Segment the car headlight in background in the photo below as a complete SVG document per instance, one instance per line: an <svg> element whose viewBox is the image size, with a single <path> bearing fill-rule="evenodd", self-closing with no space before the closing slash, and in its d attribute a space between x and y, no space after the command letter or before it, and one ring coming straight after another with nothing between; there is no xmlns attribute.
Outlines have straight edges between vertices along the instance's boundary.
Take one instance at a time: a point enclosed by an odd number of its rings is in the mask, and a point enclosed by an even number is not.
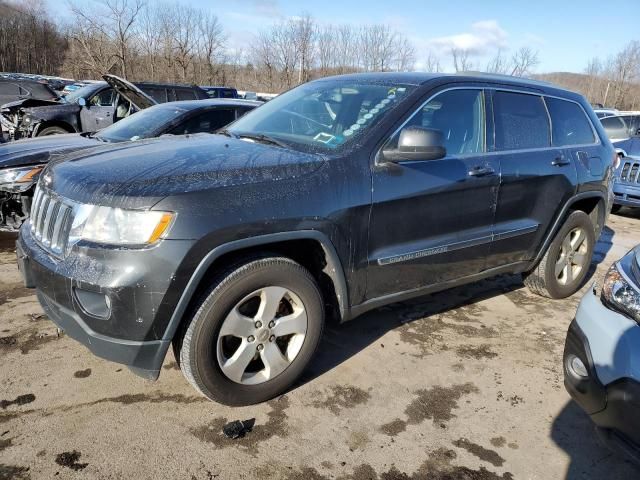
<svg viewBox="0 0 640 480"><path fill-rule="evenodd" d="M27 190L36 183L37 180L44 167L42 164L37 166L21 167L2 170L0 172L0 188L4 190L8 190L12 192L22 192Z"/></svg>
<svg viewBox="0 0 640 480"><path fill-rule="evenodd" d="M69 247L81 240L111 245L132 246L146 246L154 243L166 235L175 217L174 213L158 211L140 211L84 204L77 204L74 209L74 218L69 235L68 243Z"/></svg>
<svg viewBox="0 0 640 480"><path fill-rule="evenodd" d="M640 323L640 292L622 271L618 263L614 263L605 276L601 296L604 304L611 309L615 310L635 320Z"/></svg>

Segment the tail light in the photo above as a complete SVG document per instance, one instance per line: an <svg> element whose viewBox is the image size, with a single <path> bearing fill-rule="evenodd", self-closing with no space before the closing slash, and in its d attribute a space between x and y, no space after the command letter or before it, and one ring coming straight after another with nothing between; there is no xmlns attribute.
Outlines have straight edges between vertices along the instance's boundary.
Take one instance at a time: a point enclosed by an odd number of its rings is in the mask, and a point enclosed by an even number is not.
<svg viewBox="0 0 640 480"><path fill-rule="evenodd" d="M621 163L621 161L622 153L619 153L615 151L614 150L613 168L617 170Z"/></svg>

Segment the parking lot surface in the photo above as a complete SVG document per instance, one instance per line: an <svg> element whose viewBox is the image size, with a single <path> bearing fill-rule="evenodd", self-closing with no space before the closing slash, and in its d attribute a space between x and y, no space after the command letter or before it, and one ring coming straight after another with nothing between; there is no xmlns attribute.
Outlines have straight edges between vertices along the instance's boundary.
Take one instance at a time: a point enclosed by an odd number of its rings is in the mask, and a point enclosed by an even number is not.
<svg viewBox="0 0 640 480"><path fill-rule="evenodd" d="M23 289L14 258L14 236L0 233L0 478L183 479L403 479L628 479L640 477L640 470L599 445L589 419L571 402L562 385L562 353L565 334L581 295L557 302L529 294L518 277L504 276L377 310L344 325L328 325L320 351L302 382L287 394L262 405L235 409L212 403L195 393L183 378L172 355L168 356L158 383L137 378L124 367L96 358L78 343L60 334L44 315L32 290ZM612 216L597 246L592 277L583 290L640 240L640 212L627 210ZM223 436L222 428L228 421L256 419L253 431L234 441Z"/></svg>

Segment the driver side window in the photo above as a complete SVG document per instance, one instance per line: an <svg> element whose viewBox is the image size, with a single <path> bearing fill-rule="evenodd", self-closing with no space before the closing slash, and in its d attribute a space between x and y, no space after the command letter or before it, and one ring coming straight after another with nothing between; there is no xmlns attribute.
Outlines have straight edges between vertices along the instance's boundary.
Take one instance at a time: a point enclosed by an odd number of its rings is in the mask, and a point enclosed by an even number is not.
<svg viewBox="0 0 640 480"><path fill-rule="evenodd" d="M485 106L483 89L454 89L442 93L431 99L418 110L402 128L415 126L438 130L442 132L447 155L456 155L480 153L485 151ZM397 148L400 131L398 131L389 141L385 148Z"/></svg>
<svg viewBox="0 0 640 480"><path fill-rule="evenodd" d="M113 93L114 95L113 89L109 88L102 91L95 95L90 99L89 104L93 106L112 106L113 102Z"/></svg>

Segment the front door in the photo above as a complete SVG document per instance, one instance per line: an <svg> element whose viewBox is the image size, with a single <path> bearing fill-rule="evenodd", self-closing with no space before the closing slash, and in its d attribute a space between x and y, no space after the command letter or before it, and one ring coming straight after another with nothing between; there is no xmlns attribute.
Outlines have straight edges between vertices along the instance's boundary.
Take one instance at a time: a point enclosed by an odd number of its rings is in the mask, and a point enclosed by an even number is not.
<svg viewBox="0 0 640 480"><path fill-rule="evenodd" d="M113 123L114 108L113 104L114 98L114 92L112 88L107 88L97 93L90 98L80 112L81 131L96 131L106 127Z"/></svg>
<svg viewBox="0 0 640 480"><path fill-rule="evenodd" d="M444 91L434 96L413 115L403 127L418 125L442 131L445 142L446 157L436 160L376 164L373 173L373 201L370 225L369 248L369 273L367 277L367 298L371 299L389 294L409 291L478 273L485 268L485 259L489 251L500 167L497 157L486 155L486 104L484 91L479 88L457 88ZM392 136L387 145L397 142L399 131Z"/></svg>

